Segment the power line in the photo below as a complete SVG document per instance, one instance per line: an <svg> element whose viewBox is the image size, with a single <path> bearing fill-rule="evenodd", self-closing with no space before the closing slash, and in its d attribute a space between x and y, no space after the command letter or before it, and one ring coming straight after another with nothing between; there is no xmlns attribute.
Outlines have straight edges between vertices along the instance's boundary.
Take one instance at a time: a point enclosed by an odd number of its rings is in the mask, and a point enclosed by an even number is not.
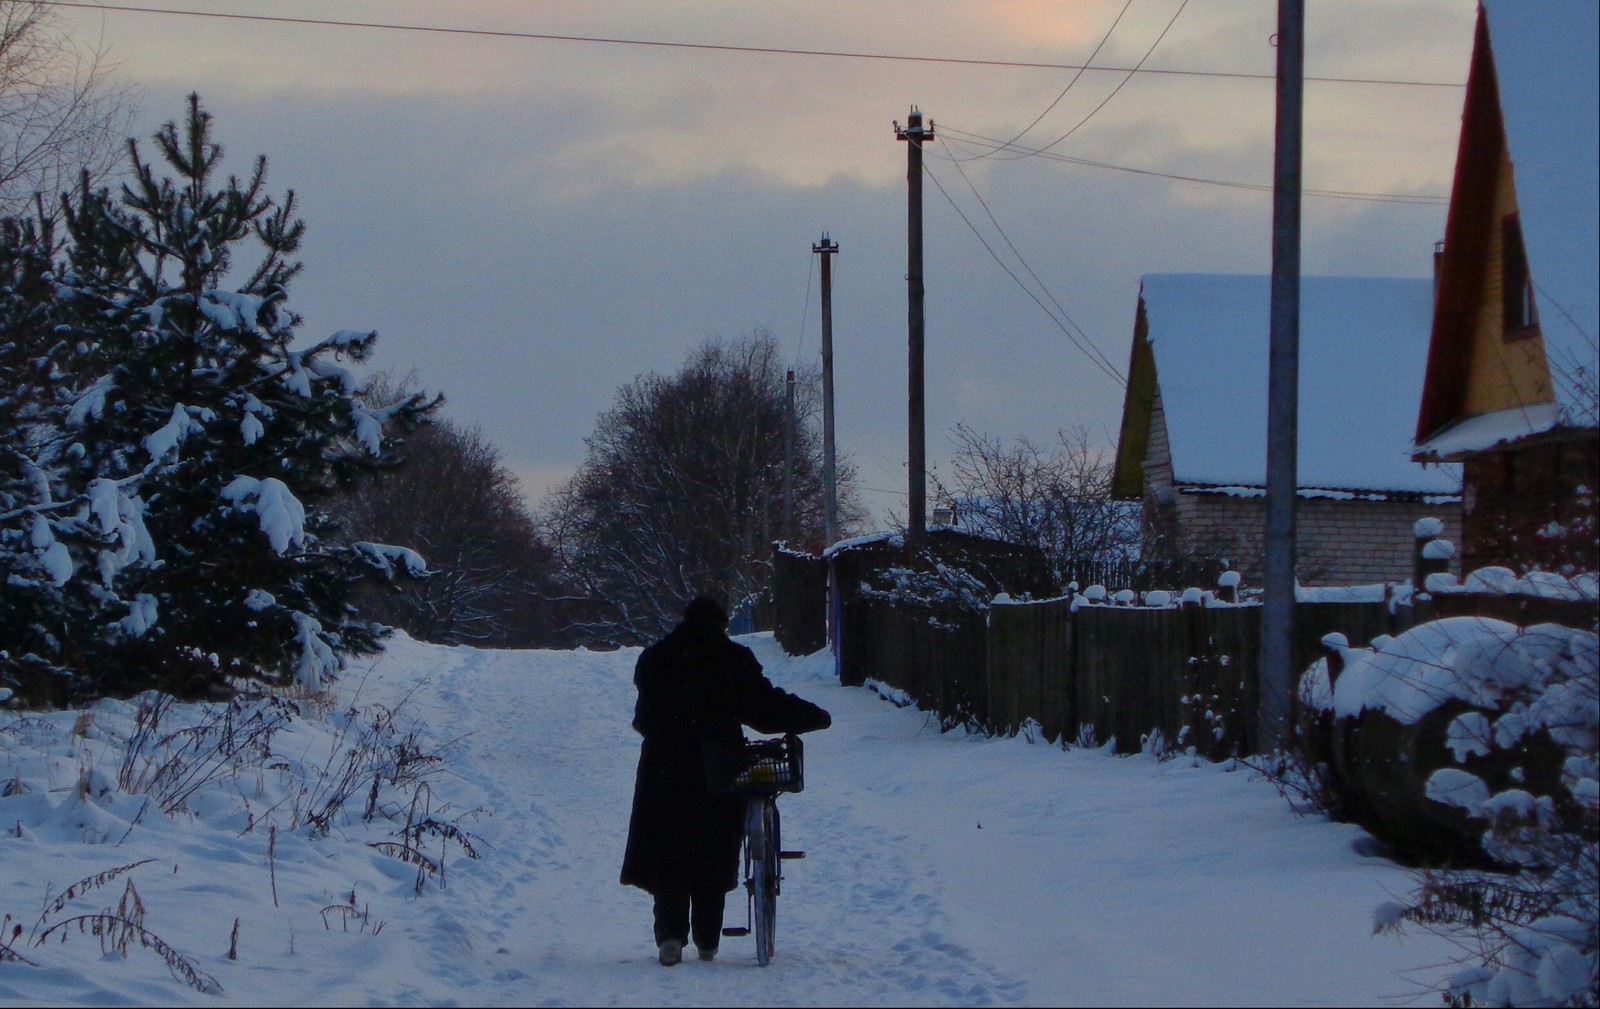
<svg viewBox="0 0 1600 1009"><path fill-rule="evenodd" d="M1060 103L1082 77L1088 65L1092 64L1113 33L1131 6L1133 0L1125 0L1123 6L1107 31L1088 58L1084 68L1079 68L1072 78L1057 96L1032 122L1004 145L1009 147L1028 133ZM988 157L997 152L989 152L977 157Z"/></svg>
<svg viewBox="0 0 1600 1009"><path fill-rule="evenodd" d="M1179 181L1270 193L1274 187L1269 183L1249 183L1164 172L1099 161L1040 150L1035 152L1041 158L1077 165ZM1303 189L1303 195L1329 199L1431 205L1447 205L1450 197L1441 195L1379 193L1318 189ZM1005 149L1004 141L951 127L941 121L940 125L946 132L946 137L956 143L993 150ZM951 133L958 134L953 138L947 137ZM946 154L946 160L955 160Z"/></svg>
<svg viewBox="0 0 1600 1009"><path fill-rule="evenodd" d="M807 255L809 264L805 296L803 303L800 324L795 349L795 363L798 370L802 358L809 314L810 294L812 278L815 273L815 255Z"/></svg>
<svg viewBox="0 0 1600 1009"><path fill-rule="evenodd" d="M1105 98L1067 131L1037 151L1026 151L1002 160L1014 160L1018 158L1039 156L1050 150L1064 141L1090 120L1112 100L1143 66L1169 32L1187 5L1188 0L1183 0L1161 32L1138 62Z"/></svg>
<svg viewBox="0 0 1600 1009"><path fill-rule="evenodd" d="M337 27L497 38L675 48L714 51L985 66L1116 72L1220 78L1275 80L1275 75L1212 71L1194 71L1142 67L1127 68L1034 62L968 59L694 43L427 26L202 11L56 0L38 0L43 6L324 27ZM1084 166L1197 183L1270 192L1271 185L1233 182L1147 170L1055 154L1046 149L1021 148L1014 143L956 130L990 149L977 157L986 157L1004 150L1020 151L1019 158L1036 156ZM1384 202L1445 204L1449 197L1362 193L1327 190L1304 190L1304 195L1325 198ZM1306 82L1459 88L1465 85L1444 82L1332 77L1305 77Z"/></svg>
<svg viewBox="0 0 1600 1009"><path fill-rule="evenodd" d="M999 222L989 206L958 160L951 159L957 170L999 234L1017 260L1060 313L1062 318L1075 329L1088 346L1087 350L1074 339L1074 343L1104 366L1101 370L1110 370L1125 386L1125 381L1116 365L1108 359L1084 330L1070 315L1023 256Z"/></svg>
<svg viewBox="0 0 1600 1009"><path fill-rule="evenodd" d="M44 6L80 9L324 27L333 27L455 35L459 36L665 48L719 52L1013 68L1131 73L1193 77L1275 81L1275 74L1155 68L1093 67L1080 64L926 56L834 50L815 50L595 36L567 35L529 32L279 16L275 15L229 13L61 0L37 0ZM1463 83L1411 80L1332 77L1305 77L1306 82L1463 89Z"/></svg>
<svg viewBox="0 0 1600 1009"><path fill-rule="evenodd" d="M958 215L1000 267L1045 313L1058 328L1068 337L1069 341L1097 367L1121 386L1126 387L1126 380L1114 366L1110 366L1082 343L1055 315L1051 310L1017 275L998 255L988 241L956 203L934 173L924 165L928 176Z"/></svg>

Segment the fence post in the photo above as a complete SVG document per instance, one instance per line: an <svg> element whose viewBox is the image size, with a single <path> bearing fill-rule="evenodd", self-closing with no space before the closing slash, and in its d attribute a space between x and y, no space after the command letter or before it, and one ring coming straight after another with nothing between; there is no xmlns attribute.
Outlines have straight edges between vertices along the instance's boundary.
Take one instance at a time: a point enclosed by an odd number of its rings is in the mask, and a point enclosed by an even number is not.
<svg viewBox="0 0 1600 1009"><path fill-rule="evenodd" d="M1413 576L1412 581L1414 593L1425 592L1428 574L1448 571L1450 560L1454 552L1453 544L1439 538L1443 531L1443 521L1433 517L1425 517L1414 522Z"/></svg>
<svg viewBox="0 0 1600 1009"><path fill-rule="evenodd" d="M1329 632L1320 639L1327 670L1329 689L1333 688L1344 667L1345 660L1344 653L1349 646L1347 636L1340 632Z"/></svg>
<svg viewBox="0 0 1600 1009"><path fill-rule="evenodd" d="M1218 587L1218 597L1223 601L1229 603L1238 603L1239 572L1234 570L1227 570L1220 574L1217 581Z"/></svg>

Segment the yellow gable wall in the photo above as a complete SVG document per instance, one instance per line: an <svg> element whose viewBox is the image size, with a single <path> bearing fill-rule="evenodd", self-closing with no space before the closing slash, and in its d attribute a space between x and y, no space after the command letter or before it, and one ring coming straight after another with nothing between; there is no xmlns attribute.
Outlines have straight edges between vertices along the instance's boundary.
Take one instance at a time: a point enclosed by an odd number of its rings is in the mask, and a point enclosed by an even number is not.
<svg viewBox="0 0 1600 1009"><path fill-rule="evenodd" d="M1555 401L1542 337L1536 325L1532 334L1508 341L1503 334L1503 243L1500 220L1518 210L1510 153L1504 153L1498 177L1493 225L1489 228L1484 283L1475 321L1463 414L1470 416L1535 404ZM1537 265L1530 254L1530 270L1537 280Z"/></svg>

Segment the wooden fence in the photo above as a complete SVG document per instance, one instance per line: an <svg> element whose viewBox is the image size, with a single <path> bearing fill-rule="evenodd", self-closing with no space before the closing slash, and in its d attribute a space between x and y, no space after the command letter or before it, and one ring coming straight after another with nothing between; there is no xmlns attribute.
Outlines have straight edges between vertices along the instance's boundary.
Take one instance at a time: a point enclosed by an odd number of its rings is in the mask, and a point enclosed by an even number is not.
<svg viewBox="0 0 1600 1009"><path fill-rule="evenodd" d="M828 565L824 559L788 549L775 543L773 557L771 613L774 636L789 654L799 655L813 652L827 645L827 623L826 618Z"/></svg>
<svg viewBox="0 0 1600 1009"><path fill-rule="evenodd" d="M968 610L941 612L926 607L900 604L879 597L855 596L846 603L840 629L840 680L847 685L860 685L870 678L904 691L923 709L937 712L946 728L965 722L985 724L984 710L987 706L985 644L987 636L984 613Z"/></svg>
<svg viewBox="0 0 1600 1009"><path fill-rule="evenodd" d="M1167 608L1073 605L1067 600L993 603L986 613L951 607L937 608L867 595L846 595L840 630L840 677L847 686L872 679L902 691L924 709L937 713L943 728L963 725L998 734L1015 734L1031 721L1044 738L1076 741L1081 734L1103 744L1114 737L1119 751L1132 752L1157 730L1168 746L1191 747L1210 757L1256 752L1261 607L1254 605ZM1377 636L1399 634L1416 622L1446 615L1479 613L1525 624L1549 621L1590 628L1596 620L1592 604L1508 597L1442 596L1417 609L1387 603L1301 602L1294 609L1293 669L1303 670L1323 654L1322 637L1331 631L1343 632L1352 645L1365 645Z"/></svg>
<svg viewBox="0 0 1600 1009"><path fill-rule="evenodd" d="M1173 745L1194 745L1203 753L1249 752L1254 742L1260 608L1255 606L1173 609L1084 606L1074 612L1067 599L1036 603L996 603L986 612L949 613L877 599L852 599L845 605L840 644L841 680L849 685L874 680L903 691L922 708L938 713L942 727L961 725L999 734L1013 734L1032 721L1044 738L1075 740L1083 733L1102 743L1115 737L1119 750L1138 750L1142 738L1156 729Z"/></svg>

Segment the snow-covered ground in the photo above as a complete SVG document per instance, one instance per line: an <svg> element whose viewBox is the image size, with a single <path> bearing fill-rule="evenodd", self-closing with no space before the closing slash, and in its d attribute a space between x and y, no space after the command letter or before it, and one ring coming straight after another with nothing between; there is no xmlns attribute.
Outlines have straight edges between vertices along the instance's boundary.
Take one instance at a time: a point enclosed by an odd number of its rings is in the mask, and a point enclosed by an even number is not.
<svg viewBox="0 0 1600 1009"><path fill-rule="evenodd" d="M747 638L775 682L830 709L834 728L808 737L806 792L784 797L785 847L807 850L806 860L787 863L774 964L757 968L750 939L727 939L715 963L655 964L648 895L617 884L637 750L630 672L637 652L480 651L399 640L343 675L334 704L311 705L250 772L194 788L185 812L170 818L117 786L135 706L104 703L89 717L0 715L0 904L6 945L36 965L0 961L0 1005L1378 1005L1430 996L1456 949L1429 935L1372 934L1373 908L1410 891L1406 870L1368 853L1359 829L1293 814L1272 786L1246 770L942 733L927 716L831 679L826 656L788 659L765 634ZM345 754L382 709L399 710L392 729L447 759L413 805L386 783L368 823L369 780L361 780L325 838L287 825L308 816ZM174 978L160 954L133 941L125 958L70 921L124 902L131 879L148 929L222 989L205 995ZM418 867L393 856L406 812L461 826L479 859L438 830L425 835L422 852L445 867L417 889ZM154 861L71 891L69 884L146 859ZM28 937L61 924L41 946Z"/></svg>

